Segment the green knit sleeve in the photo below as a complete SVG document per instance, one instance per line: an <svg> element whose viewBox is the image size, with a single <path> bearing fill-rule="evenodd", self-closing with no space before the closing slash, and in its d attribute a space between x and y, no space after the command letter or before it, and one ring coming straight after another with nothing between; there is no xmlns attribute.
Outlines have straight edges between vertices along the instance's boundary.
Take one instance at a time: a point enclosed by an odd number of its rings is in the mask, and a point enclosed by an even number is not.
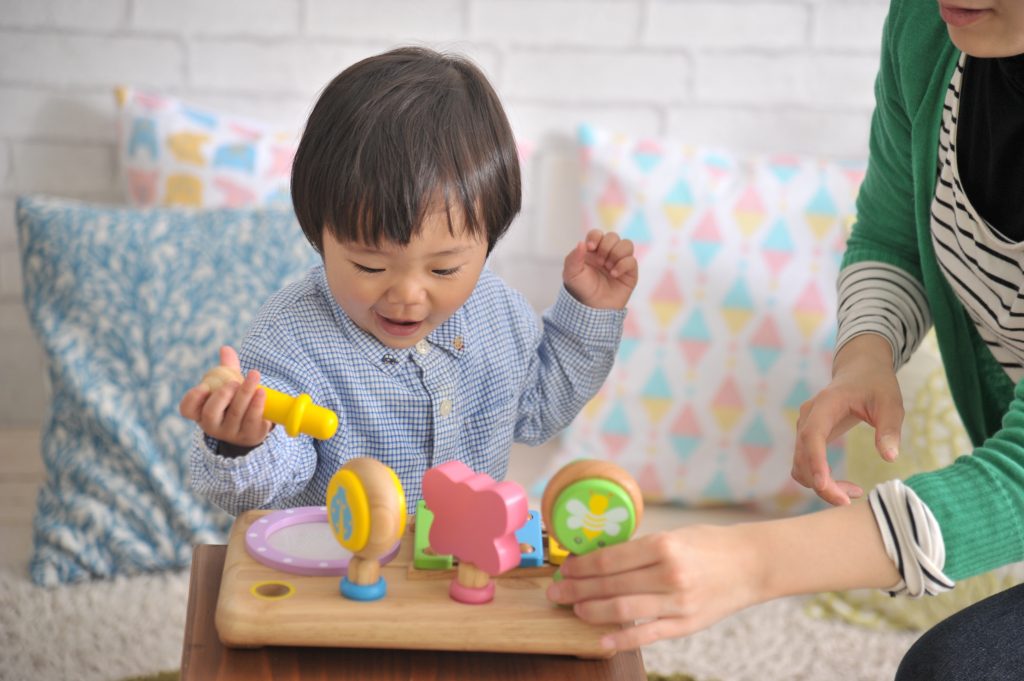
<svg viewBox="0 0 1024 681"><path fill-rule="evenodd" d="M901 81L908 63L902 60L899 46L904 29L900 3L894 1L884 24L880 65L875 84L875 104L870 131L868 168L856 202L857 215L852 233L847 243L843 266L862 261L880 261L901 268L919 281L922 277L919 262L916 228L912 158L912 128Z"/></svg>
<svg viewBox="0 0 1024 681"><path fill-rule="evenodd" d="M1017 384L1012 402L999 430L970 455L960 457L949 467L912 476L906 482L928 506L934 515L941 529L946 551L945 573L952 579L961 579L1024 559L1024 385Z"/></svg>

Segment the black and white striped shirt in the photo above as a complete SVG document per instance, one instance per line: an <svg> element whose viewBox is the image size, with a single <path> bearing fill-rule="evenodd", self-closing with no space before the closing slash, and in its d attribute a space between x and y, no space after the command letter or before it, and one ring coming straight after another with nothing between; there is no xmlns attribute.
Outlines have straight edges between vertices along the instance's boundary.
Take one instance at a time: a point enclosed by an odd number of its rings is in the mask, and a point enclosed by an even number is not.
<svg viewBox="0 0 1024 681"><path fill-rule="evenodd" d="M938 177L931 209L931 236L939 265L991 352L1016 384L1024 375L1024 241L1006 236L982 217L967 195L958 164L957 131L967 55L962 55L947 89L939 136ZM839 331L837 349L857 335L870 332L882 335L892 345L895 369L906 363L932 324L923 286L903 270L881 262L861 262L844 269L839 280ZM890 481L872 491L869 499L887 550L904 579L889 591L915 596L952 589L953 584L942 572L945 554L941 534L927 506L899 481ZM989 151L971 149L974 158ZM1024 149L1012 153L1024 155Z"/></svg>

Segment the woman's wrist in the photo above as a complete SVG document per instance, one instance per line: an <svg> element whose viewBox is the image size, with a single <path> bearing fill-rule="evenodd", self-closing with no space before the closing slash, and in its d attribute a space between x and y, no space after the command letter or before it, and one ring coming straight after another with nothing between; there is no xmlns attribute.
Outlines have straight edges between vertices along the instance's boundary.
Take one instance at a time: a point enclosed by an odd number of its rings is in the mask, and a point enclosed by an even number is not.
<svg viewBox="0 0 1024 681"><path fill-rule="evenodd" d="M836 353L833 360L832 373L833 377L849 366L867 364L883 366L891 371L894 366L894 356L892 347L886 338L876 333L865 333L854 337L844 344Z"/></svg>

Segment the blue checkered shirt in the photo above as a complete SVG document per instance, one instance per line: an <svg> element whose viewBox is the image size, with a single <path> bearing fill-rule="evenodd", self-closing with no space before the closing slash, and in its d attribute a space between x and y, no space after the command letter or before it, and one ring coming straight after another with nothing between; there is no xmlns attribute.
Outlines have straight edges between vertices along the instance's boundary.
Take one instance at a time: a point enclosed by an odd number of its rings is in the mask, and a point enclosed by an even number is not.
<svg viewBox="0 0 1024 681"><path fill-rule="evenodd" d="M394 469L401 480L410 510L421 497L422 477L428 468L455 459L500 481L506 474L512 441L538 445L564 428L600 388L612 366L621 335L625 311L592 309L575 300L563 287L553 307L543 314L542 325L525 298L486 268L466 304L413 348L398 350L386 346L354 324L333 299L321 264L302 280L284 288L267 301L252 324L239 352L243 370L259 369L265 386L290 394L308 393L315 403L336 411L340 428L332 439L320 442L302 434L292 439L277 425L263 443L242 457L220 457L217 442L197 429L189 461L192 488L233 515L250 509L323 505L330 477L351 457L372 456Z"/></svg>

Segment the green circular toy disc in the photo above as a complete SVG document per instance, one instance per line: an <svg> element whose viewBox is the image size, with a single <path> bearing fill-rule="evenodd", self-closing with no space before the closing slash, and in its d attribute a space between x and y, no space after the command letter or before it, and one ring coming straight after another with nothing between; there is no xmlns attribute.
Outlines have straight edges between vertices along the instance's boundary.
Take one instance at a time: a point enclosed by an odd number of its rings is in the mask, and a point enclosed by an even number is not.
<svg viewBox="0 0 1024 681"><path fill-rule="evenodd" d="M548 529L566 550L577 555L585 554L602 547L627 541L636 529L636 515L634 505L628 492L615 482L599 478L588 478L576 482L563 489L552 506L553 527Z"/></svg>

